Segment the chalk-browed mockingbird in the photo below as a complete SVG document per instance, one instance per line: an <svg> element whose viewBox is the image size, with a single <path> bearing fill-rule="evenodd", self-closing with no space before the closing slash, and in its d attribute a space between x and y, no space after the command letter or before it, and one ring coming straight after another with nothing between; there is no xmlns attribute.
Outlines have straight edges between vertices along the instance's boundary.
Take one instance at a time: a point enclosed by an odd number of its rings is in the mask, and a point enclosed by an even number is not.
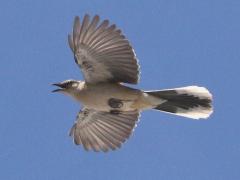
<svg viewBox="0 0 240 180"><path fill-rule="evenodd" d="M128 87L122 83L137 84L139 79L139 65L134 51L129 42L115 24L109 25L109 20L100 21L99 16L95 16L90 20L89 15L85 15L81 24L79 17L75 18L72 35L68 36L69 45L74 55L75 61L82 71L85 81L69 80L54 84L60 88L52 92L60 92L70 96L82 103L83 107L78 114L76 121L71 130L70 133L74 140L75 144L82 145L86 150L103 151L114 150L120 147L123 142L130 136L138 120L140 112L147 109L155 109L164 112L195 119L208 118L213 111L211 105L212 97L208 90L203 87L193 86L171 89L151 91L144 91Z"/></svg>

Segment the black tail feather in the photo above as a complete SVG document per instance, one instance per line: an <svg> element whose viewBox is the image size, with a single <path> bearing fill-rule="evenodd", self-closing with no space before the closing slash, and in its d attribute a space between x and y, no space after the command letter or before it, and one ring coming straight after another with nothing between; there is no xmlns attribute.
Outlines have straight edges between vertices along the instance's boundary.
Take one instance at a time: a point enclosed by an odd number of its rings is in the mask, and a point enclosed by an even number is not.
<svg viewBox="0 0 240 180"><path fill-rule="evenodd" d="M200 118L206 118L211 114L212 110L212 104L211 106L212 100L211 95L206 88L194 86L188 86L190 87L179 88L167 90L159 91L154 91L146 92L150 95L161 99L166 100L166 101L154 107L154 109L167 112L172 113L183 116L197 119Z"/></svg>

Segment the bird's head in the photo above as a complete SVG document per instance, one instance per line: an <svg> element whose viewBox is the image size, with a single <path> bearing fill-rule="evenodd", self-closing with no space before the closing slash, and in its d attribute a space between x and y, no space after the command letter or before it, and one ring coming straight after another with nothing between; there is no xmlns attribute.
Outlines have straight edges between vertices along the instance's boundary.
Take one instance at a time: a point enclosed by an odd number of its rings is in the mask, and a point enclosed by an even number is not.
<svg viewBox="0 0 240 180"><path fill-rule="evenodd" d="M59 87L59 88L52 91L53 92L59 92L72 96L74 96L74 94L80 91L83 87L84 83L83 81L71 80L65 80L65 81L58 83L51 84L58 87Z"/></svg>

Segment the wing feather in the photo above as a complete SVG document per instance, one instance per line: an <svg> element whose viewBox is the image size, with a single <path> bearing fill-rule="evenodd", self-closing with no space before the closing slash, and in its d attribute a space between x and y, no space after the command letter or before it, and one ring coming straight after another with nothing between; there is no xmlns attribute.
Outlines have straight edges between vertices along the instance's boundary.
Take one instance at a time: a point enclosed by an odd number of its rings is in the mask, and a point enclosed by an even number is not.
<svg viewBox="0 0 240 180"><path fill-rule="evenodd" d="M111 147L109 148L114 149L114 145L103 135L105 134L100 133L97 127L94 127L94 124L91 124L93 125L88 128L92 130L91 131L94 136L96 141L95 142L96 144L100 144L99 147L100 148L96 151L104 150L102 151L105 151L109 149L106 147Z"/></svg>
<svg viewBox="0 0 240 180"><path fill-rule="evenodd" d="M82 71L85 79L87 83L112 82L120 82L136 84L139 78L139 67L135 53L129 42L121 32L121 30L117 29L116 25L114 24L109 25L109 20L103 20L100 24L100 19L98 15L95 15L91 20L89 15L85 15L81 24L79 16L75 18L74 22L72 35L68 35L68 42L70 47L74 54L76 64L78 64ZM114 65L119 67L111 69ZM125 64L124 68L121 64Z"/></svg>
<svg viewBox="0 0 240 180"><path fill-rule="evenodd" d="M103 139L103 140L108 146L109 147L113 150L117 149L116 148L121 146L121 142L120 142L114 138L110 136L109 135L109 134L100 128L99 127L98 125L94 124L92 124L92 128L93 126L95 133L96 131L96 135L102 139Z"/></svg>
<svg viewBox="0 0 240 180"><path fill-rule="evenodd" d="M121 141L122 138L111 130L110 128L105 127L105 126L98 122L99 123L94 124L98 127L99 131L100 129L102 133L103 131L103 135L104 134L106 138L111 137L111 142L117 141L122 143L122 139Z"/></svg>
<svg viewBox="0 0 240 180"><path fill-rule="evenodd" d="M74 21L73 34L74 49L75 51L79 40L79 39L80 35L79 37L81 28L80 19L79 17L76 17Z"/></svg>
<svg viewBox="0 0 240 180"><path fill-rule="evenodd" d="M80 28L79 40L78 44L80 45L84 40L84 39L86 36L86 32L88 28L90 18L88 14L86 16L85 14L83 21L81 29Z"/></svg>
<svg viewBox="0 0 240 180"><path fill-rule="evenodd" d="M93 33L97 26L97 24L98 24L100 19L98 15L95 15L93 18L92 22L91 22L87 31L86 36L83 41L83 43L88 44L87 41L88 43L89 38L90 38L92 33Z"/></svg>
<svg viewBox="0 0 240 180"><path fill-rule="evenodd" d="M125 142L129 138L133 131L136 125L139 116L139 112L135 111L127 112L122 112L119 114L113 114L106 112L101 112L85 108L79 112L76 122L71 129L70 134L73 138L75 144L83 146L85 150L93 150L97 152L100 151L107 152L109 149L114 150L121 147L121 144Z"/></svg>
<svg viewBox="0 0 240 180"><path fill-rule="evenodd" d="M98 28L93 32L91 36L93 37L91 38L90 38L88 43L89 47L93 47L91 46L95 44L93 43L96 43L98 39L98 37L101 37L101 32L102 34L107 27L109 23L109 21L107 20L105 20L101 23L103 24L100 24Z"/></svg>

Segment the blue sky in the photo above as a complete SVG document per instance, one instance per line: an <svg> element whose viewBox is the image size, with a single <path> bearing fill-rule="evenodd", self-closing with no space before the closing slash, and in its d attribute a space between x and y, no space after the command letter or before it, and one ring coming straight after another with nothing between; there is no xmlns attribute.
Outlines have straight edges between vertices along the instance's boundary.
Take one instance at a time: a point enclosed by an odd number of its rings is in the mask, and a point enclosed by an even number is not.
<svg viewBox="0 0 240 180"><path fill-rule="evenodd" d="M76 0L69 1L49 0L34 1L30 0L10 0L0 2L0 57L1 61L0 72L1 84L0 119L0 179L7 179L11 180L20 179L44 179L73 180L112 179L116 180L129 179L133 180L138 179L211 180L240 179L240 174L239 110L240 104L239 98L240 36L240 0L204 0L200 1L188 0L181 1L177 0L121 1L94 0L90 1ZM140 122L132 137L118 151L107 153L99 153L87 152L73 144L68 132L74 121L80 105L68 98L59 94L52 94L50 84L56 82L71 78L82 79L82 75L74 62L73 57L67 43L67 34L71 31L74 16L78 14L81 18L86 13L92 15L99 14L102 19L108 19L122 29L124 33L133 45L141 66L141 79L139 84L135 87L143 89L157 89L178 87L190 85L199 85L208 87L214 97L214 112L210 119L205 121L195 121L154 111L147 111L142 113Z"/></svg>

